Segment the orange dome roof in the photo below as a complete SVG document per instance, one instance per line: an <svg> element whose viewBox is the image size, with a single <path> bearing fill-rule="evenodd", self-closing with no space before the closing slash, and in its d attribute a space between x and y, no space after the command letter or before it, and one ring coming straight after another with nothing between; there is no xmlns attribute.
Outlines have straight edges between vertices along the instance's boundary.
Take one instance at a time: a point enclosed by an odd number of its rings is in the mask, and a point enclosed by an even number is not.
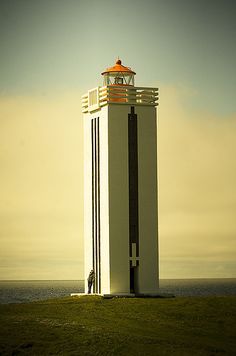
<svg viewBox="0 0 236 356"><path fill-rule="evenodd" d="M123 72L132 74L136 74L135 72L131 70L131 68L123 66L121 60L119 59L117 59L115 66L108 68L103 72L101 74L103 75L107 73L114 72Z"/></svg>

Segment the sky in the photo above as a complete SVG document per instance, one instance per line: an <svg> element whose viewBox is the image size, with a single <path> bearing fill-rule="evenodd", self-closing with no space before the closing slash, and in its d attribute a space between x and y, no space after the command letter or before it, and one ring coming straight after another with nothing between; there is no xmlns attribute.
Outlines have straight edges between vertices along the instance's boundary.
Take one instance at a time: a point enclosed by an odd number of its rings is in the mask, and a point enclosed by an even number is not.
<svg viewBox="0 0 236 356"><path fill-rule="evenodd" d="M236 277L236 169L235 165L236 147L236 116L235 95L236 91L235 0L167 0L127 1L33 0L0 0L0 275L0 279L83 279L83 125L80 98L87 90L102 84L101 72L106 68L113 65L117 57L136 72L136 86L159 86L160 96L158 111L159 236L160 256L160 278L225 278Z"/></svg>

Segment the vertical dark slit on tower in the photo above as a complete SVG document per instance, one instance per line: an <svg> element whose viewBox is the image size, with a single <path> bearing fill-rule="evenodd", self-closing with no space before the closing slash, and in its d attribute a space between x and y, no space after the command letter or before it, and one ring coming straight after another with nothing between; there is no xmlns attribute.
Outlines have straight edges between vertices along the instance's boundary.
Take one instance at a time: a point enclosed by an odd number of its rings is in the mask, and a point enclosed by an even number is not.
<svg viewBox="0 0 236 356"><path fill-rule="evenodd" d="M92 119L91 126L92 155L92 246L93 256L92 261L95 274L94 293L101 293L101 264L100 241L100 153L99 130L99 118L94 118L96 119Z"/></svg>
<svg viewBox="0 0 236 356"><path fill-rule="evenodd" d="M95 193L94 191L95 199L95 204L94 208L95 212L95 239L94 237L95 243L95 249L94 247L95 253L95 293L99 292L98 291L98 259L97 252L98 254L97 247L98 227L98 221L97 208L98 204L97 187L98 176L97 167L97 118L95 118L95 123L94 121L95 126L94 131L95 142L94 143L95 167Z"/></svg>
<svg viewBox="0 0 236 356"><path fill-rule="evenodd" d="M135 114L134 107L131 107L131 112L128 116L128 152L129 174L129 241L130 257L139 257L139 235L138 212L138 143L137 120L137 115ZM130 262L130 269L131 267L130 276L130 286L131 292L135 292L134 279L134 272L132 262ZM132 245L134 242L136 245L136 256L132 256ZM136 262L138 266L138 261L136 261Z"/></svg>
<svg viewBox="0 0 236 356"><path fill-rule="evenodd" d="M94 148L95 150L94 139L94 134L95 130L94 129L95 125L95 121L93 118L91 121L91 134L92 152L92 265L94 272L95 270L95 256L94 251L95 253L94 245L95 241L95 208L94 210L95 202L95 193L94 195L95 190L95 186L94 182L95 178L95 171L94 167L95 159ZM95 285L94 288L95 290Z"/></svg>
<svg viewBox="0 0 236 356"><path fill-rule="evenodd" d="M98 259L98 293L101 293L101 257L100 238L100 133L99 122L99 118L95 119L97 120L97 217L98 221L97 228L97 241Z"/></svg>

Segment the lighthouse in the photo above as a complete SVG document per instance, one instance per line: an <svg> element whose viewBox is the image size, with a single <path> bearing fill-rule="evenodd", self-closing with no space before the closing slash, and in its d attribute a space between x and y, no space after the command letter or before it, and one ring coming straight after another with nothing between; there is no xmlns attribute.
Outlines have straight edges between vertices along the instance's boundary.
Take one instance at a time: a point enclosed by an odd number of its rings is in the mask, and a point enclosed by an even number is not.
<svg viewBox="0 0 236 356"><path fill-rule="evenodd" d="M153 295L157 293L159 281L158 230L157 173L157 114L158 88L136 87L134 79L136 73L130 68L123 65L119 58L114 65L102 72L103 80L103 86L99 86L88 91L82 98L82 106L84 130L84 251L85 293L87 289L87 278L92 268L95 273L95 280L93 286L93 293L104 295Z"/></svg>

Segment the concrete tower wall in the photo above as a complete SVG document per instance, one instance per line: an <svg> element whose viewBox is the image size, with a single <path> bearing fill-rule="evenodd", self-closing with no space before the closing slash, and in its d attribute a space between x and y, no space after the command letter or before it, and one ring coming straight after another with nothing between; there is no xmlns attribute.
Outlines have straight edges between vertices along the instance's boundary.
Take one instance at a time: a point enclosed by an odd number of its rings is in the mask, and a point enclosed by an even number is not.
<svg viewBox="0 0 236 356"><path fill-rule="evenodd" d="M126 293L130 293L129 268L129 200L128 153L128 114L131 107L124 105L126 106L112 104L108 106L108 113L109 151L109 222L110 244L110 262L111 284L111 294Z"/></svg>
<svg viewBox="0 0 236 356"><path fill-rule="evenodd" d="M138 284L140 293L155 293L158 288L159 275L158 256L158 222L157 199L157 129L156 108L154 107L143 106L143 107L138 106L136 109L138 124L138 165L139 199L139 230L140 262L138 276L139 280Z"/></svg>
<svg viewBox="0 0 236 356"><path fill-rule="evenodd" d="M92 224L92 180L91 159L92 155L91 132L91 119L89 114L85 114L83 123L84 129L84 267L85 289L87 293L87 278L91 269L93 265L92 258L93 254L92 249L92 232L91 228Z"/></svg>
<svg viewBox="0 0 236 356"><path fill-rule="evenodd" d="M128 116L132 108L127 105L123 106L113 104L108 107L109 162L109 222L110 244L110 262L111 284L111 294L124 293L130 293L129 258L129 182L128 159ZM139 222L139 266L136 267L137 292L142 293L153 293L157 292L158 286L158 229L157 195L157 141L156 108L147 106L137 106L134 111L137 115L138 130L138 200Z"/></svg>
<svg viewBox="0 0 236 356"><path fill-rule="evenodd" d="M85 272L86 292L87 290L87 277L94 264L94 226L96 222L97 246L97 273L100 277L97 283L97 292L103 294L127 294L131 292L130 283L130 236L129 183L129 143L128 120L132 110L137 122L138 189L138 228L137 251L135 267L135 293L156 293L158 289L158 236L157 203L157 145L156 110L154 106L136 105L124 105L112 103L108 104L91 113L84 113L84 230ZM99 170L94 173L93 163L94 158L94 138L92 138L93 124L95 120L98 139L95 144ZM96 210L94 214L94 194L96 195ZM93 177L96 174L96 191L93 195L95 182Z"/></svg>
<svg viewBox="0 0 236 356"><path fill-rule="evenodd" d="M91 130L92 126L92 121L99 117L99 141L100 187L99 186L100 194L100 242L101 264L101 290L103 294L110 294L110 261L109 226L109 190L108 155L108 107L104 107L103 109L91 114L89 113L84 115L84 248L85 268L84 272L85 284L85 292L87 289L87 278L91 269L93 268L93 233L92 228L93 224L92 217L92 169L92 134Z"/></svg>
<svg viewBox="0 0 236 356"><path fill-rule="evenodd" d="M104 107L103 109L98 112L99 119L100 123L100 183L100 207L101 213L100 217L101 221L101 292L104 294L110 294L110 250L109 227L109 190L108 153L109 150L108 145L108 107Z"/></svg>

